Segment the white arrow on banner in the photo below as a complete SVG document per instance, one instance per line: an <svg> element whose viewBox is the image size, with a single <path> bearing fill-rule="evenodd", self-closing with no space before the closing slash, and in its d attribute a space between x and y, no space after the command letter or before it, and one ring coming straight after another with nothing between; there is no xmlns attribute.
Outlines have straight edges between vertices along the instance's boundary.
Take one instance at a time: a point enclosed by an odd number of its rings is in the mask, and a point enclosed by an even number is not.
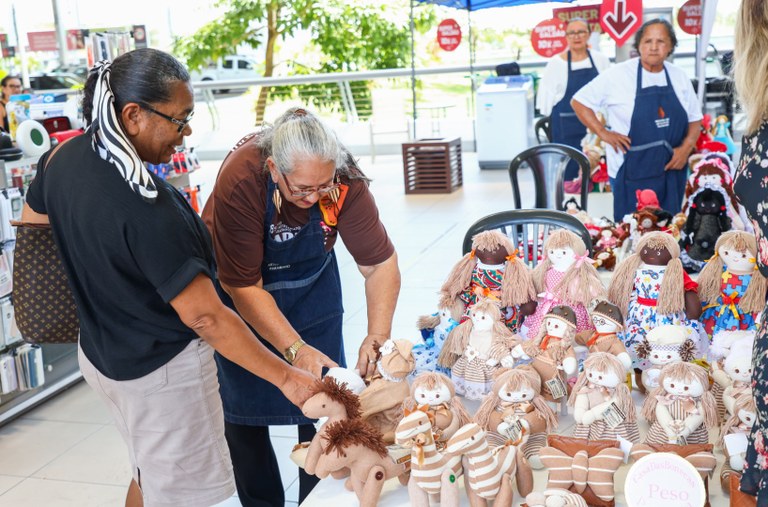
<svg viewBox="0 0 768 507"><path fill-rule="evenodd" d="M626 0L616 0L614 10L606 13L603 18L604 23L615 33L617 39L623 39L625 34L632 28L637 21L636 15L632 12L626 12Z"/></svg>

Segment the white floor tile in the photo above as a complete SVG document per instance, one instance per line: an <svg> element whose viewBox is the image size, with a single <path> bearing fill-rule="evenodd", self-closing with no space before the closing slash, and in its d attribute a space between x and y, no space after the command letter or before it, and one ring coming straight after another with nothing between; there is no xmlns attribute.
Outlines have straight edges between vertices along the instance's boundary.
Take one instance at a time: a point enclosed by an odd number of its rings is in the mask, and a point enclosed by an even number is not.
<svg viewBox="0 0 768 507"><path fill-rule="evenodd" d="M20 477L5 475L0 475L0 495L6 492L24 480L24 477Z"/></svg>
<svg viewBox="0 0 768 507"><path fill-rule="evenodd" d="M26 414L23 419L69 422L77 422L101 424L108 424L113 422L108 410L89 386L83 381L74 385L62 393Z"/></svg>
<svg viewBox="0 0 768 507"><path fill-rule="evenodd" d="M28 478L4 494L0 495L0 507L17 507L21 506L30 507L97 507L118 506L124 504L127 486L123 487L93 484L78 482L67 482Z"/></svg>

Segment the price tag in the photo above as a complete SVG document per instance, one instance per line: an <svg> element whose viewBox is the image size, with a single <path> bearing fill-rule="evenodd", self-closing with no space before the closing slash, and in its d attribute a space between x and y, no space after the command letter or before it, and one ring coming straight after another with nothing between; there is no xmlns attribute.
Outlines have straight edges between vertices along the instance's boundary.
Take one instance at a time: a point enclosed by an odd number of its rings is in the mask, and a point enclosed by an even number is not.
<svg viewBox="0 0 768 507"><path fill-rule="evenodd" d="M518 420L508 426L505 431L507 438L513 442L519 442L522 438L524 434L524 428L521 421Z"/></svg>
<svg viewBox="0 0 768 507"><path fill-rule="evenodd" d="M389 455L393 462L399 464L403 464L410 463L411 459L411 449L394 444L387 446L387 450Z"/></svg>
<svg viewBox="0 0 768 507"><path fill-rule="evenodd" d="M622 410L617 406L615 402L612 402L608 408L604 411L602 415L603 419L608 427L612 429L617 427L625 421L626 416Z"/></svg>
<svg viewBox="0 0 768 507"><path fill-rule="evenodd" d="M682 435L678 435L677 438L677 445L683 446L687 445L687 441L686 437Z"/></svg>
<svg viewBox="0 0 768 507"><path fill-rule="evenodd" d="M553 399L558 400L567 395L567 389L563 381L559 375L545 382L545 386L546 388L552 396Z"/></svg>

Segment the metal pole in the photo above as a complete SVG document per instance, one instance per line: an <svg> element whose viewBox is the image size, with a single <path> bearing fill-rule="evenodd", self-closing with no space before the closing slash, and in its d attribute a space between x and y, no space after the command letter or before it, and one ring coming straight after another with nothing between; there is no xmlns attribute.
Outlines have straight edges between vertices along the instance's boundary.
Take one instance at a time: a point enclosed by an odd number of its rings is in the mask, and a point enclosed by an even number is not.
<svg viewBox="0 0 768 507"><path fill-rule="evenodd" d="M414 11L414 2L417 0L410 0L410 23L411 45L411 77L412 99L413 136L413 139L417 139L417 118L416 85L415 62L415 42L414 34L415 30Z"/></svg>
<svg viewBox="0 0 768 507"><path fill-rule="evenodd" d="M471 94L469 117L472 118L473 136L473 141L474 151L477 152L477 136L475 111L476 107L475 103L476 97L476 90L474 69L475 57L475 51L472 26L471 23L471 0L468 0L467 5L469 41L470 61L470 72Z"/></svg>
<svg viewBox="0 0 768 507"><path fill-rule="evenodd" d="M59 0L52 0L53 13L56 36L59 48L59 62L62 68L66 65L67 46L66 34L64 28L61 23L59 12Z"/></svg>
<svg viewBox="0 0 768 507"><path fill-rule="evenodd" d="M15 7L15 3L12 2L11 6L12 10L12 16L14 31L16 38L16 46L21 64L21 72L22 84L25 89L30 88L28 65L25 46L26 42L22 39L27 37L25 32L23 37L18 28Z"/></svg>

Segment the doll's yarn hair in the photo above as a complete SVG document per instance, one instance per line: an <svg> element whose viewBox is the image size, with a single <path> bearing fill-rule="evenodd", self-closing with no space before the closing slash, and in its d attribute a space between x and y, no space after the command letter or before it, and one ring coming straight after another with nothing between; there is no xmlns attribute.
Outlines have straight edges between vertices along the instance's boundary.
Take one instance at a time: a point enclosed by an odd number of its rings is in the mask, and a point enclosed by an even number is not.
<svg viewBox="0 0 768 507"><path fill-rule="evenodd" d="M553 318L563 321L559 317L546 314L543 319L538 331L534 339L523 343L523 347L529 357L528 351L530 350L535 354L539 349L541 342L547 334L546 323L548 319ZM566 331L560 342L562 354L562 356L558 355L556 358L558 361L564 357L568 347L572 347L574 343L577 330L575 326L566 326Z"/></svg>
<svg viewBox="0 0 768 507"><path fill-rule="evenodd" d="M335 450L338 456L344 455L346 450L353 446L358 445L362 446L375 452L382 458L388 456L387 448L382 435L379 431L361 418L341 420L328 425L322 438L326 443L324 450L324 454L329 455Z"/></svg>
<svg viewBox="0 0 768 507"><path fill-rule="evenodd" d="M605 295L605 289L591 260L583 260L578 267L572 267L553 290L567 304L572 305L580 303L585 304L596 297L601 297ZM587 254L587 249L582 239L571 231L564 229L558 229L551 232L544 242L543 254L544 258L536 267L533 272L533 280L537 294L546 290L545 283L546 274L553 265L547 253L550 249L571 248L577 257Z"/></svg>
<svg viewBox="0 0 768 507"><path fill-rule="evenodd" d="M684 199L684 203L682 211L685 212L688 207L689 197L695 193L699 188L698 179L702 176L715 175L720 177L722 186L732 203L737 203L738 199L735 195L732 188L732 180L729 167L720 159L708 159L704 158L693 167L692 175L686 185Z"/></svg>
<svg viewBox="0 0 768 507"><path fill-rule="evenodd" d="M468 343L473 327L473 322L471 318L475 313L487 313L493 321L492 336L500 336L506 339L511 339L513 334L501 320L501 312L497 303L489 299L481 299L470 309L470 317L462 323L455 327L447 336L442 349L438 358L438 364L448 368L452 367L465 350Z"/></svg>
<svg viewBox="0 0 768 507"><path fill-rule="evenodd" d="M718 239L715 246L715 255L708 261L697 279L699 297L702 302L715 303L721 294L721 286L724 263L718 252L723 247L740 252L746 252L754 258L757 256L757 244L754 235L743 231L734 230L723 233ZM747 313L754 313L762 311L765 306L765 300L768 289L768 282L759 270L755 268L744 295L738 305Z"/></svg>
<svg viewBox="0 0 768 507"><path fill-rule="evenodd" d="M471 418L455 392L455 388L451 379L442 373L436 372L424 372L417 375L410 387L410 396L403 401L403 408L411 411L417 408L420 404L416 398L416 389L420 387L429 390L433 390L437 389L442 385L446 386L450 393L451 399L449 403L452 411L457 415L461 426L471 421Z"/></svg>
<svg viewBox="0 0 768 507"><path fill-rule="evenodd" d="M357 418L361 416L361 409L359 397L346 387L346 383L340 384L334 377L326 376L321 380L315 381L316 394L325 394L333 401L343 405L346 411L348 418Z"/></svg>
<svg viewBox="0 0 768 507"><path fill-rule="evenodd" d="M525 365L504 371L495 377L491 392L485 396L474 417L474 421L486 430L496 432L496 428L489 428L491 416L496 410L497 406L502 402L499 393L505 386L512 391L517 391L528 387L534 391L534 396L530 401L534 407L545 420L547 433L556 428L558 424L556 415L545 399L540 395L541 389L541 379L539 375L532 367Z"/></svg>
<svg viewBox="0 0 768 507"><path fill-rule="evenodd" d="M588 370L593 370L605 373L612 373L616 375L619 381L614 391L618 408L625 414L625 421L630 422L636 421L636 413L634 403L632 399L630 391L624 380L626 379L626 369L623 363L614 355L606 352L597 352L588 355L583 364L583 370L579 375L567 403L573 407L580 391L587 386L589 382L588 376Z"/></svg>
<svg viewBox="0 0 768 507"><path fill-rule="evenodd" d="M514 246L508 237L498 230L480 232L473 237L472 251L464 256L455 266L450 273L446 281L441 288L441 293L452 299L458 297L471 283L473 271L477 263L476 254L477 250L492 251L502 248L507 252L504 272L502 277L501 300L501 306L518 306L536 299L536 294L528 266L516 256Z"/></svg>
<svg viewBox="0 0 768 507"><path fill-rule="evenodd" d="M680 247L671 235L660 231L654 231L643 235L636 245L636 252L620 263L613 275L608 291L608 299L619 307L626 319L629 303L634 286L636 272L643 262L639 254L645 247L655 250L665 249L671 254L672 258L668 264L662 282L658 299L657 310L659 314L665 315L683 311L685 307L683 269L680 259Z"/></svg>
<svg viewBox="0 0 768 507"><path fill-rule="evenodd" d="M728 418L722 426L718 441L718 446L724 448L724 437L732 432L730 431L739 425L741 421L738 415L741 410L757 413L756 401L751 390L750 390L739 395L735 398L733 413Z"/></svg>
<svg viewBox="0 0 768 507"><path fill-rule="evenodd" d="M697 381L703 386L704 391L700 399L704 415L704 424L708 427L716 426L718 422L716 401L709 389L709 379L707 371L702 367L693 363L681 362L666 365L662 369L658 378L658 387L654 388L648 395L642 407L642 416L651 424L654 422L656 417L655 412L658 401L657 397L663 397L666 393L663 384L665 379L669 378L688 382Z"/></svg>

